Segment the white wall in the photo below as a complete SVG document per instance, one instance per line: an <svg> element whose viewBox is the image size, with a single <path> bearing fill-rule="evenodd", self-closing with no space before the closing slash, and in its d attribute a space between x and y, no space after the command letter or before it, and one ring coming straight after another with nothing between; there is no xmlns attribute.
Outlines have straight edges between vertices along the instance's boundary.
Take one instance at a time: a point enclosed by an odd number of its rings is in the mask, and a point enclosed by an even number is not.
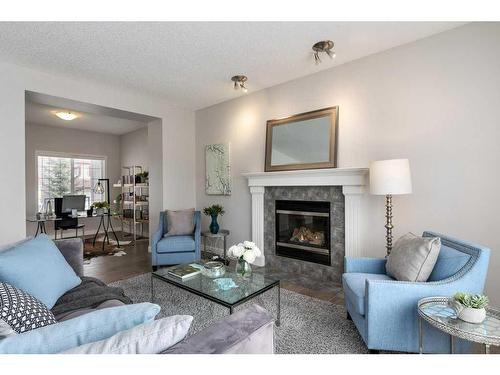
<svg viewBox="0 0 500 375"><path fill-rule="evenodd" d="M26 124L26 216L34 216L38 209L37 193L36 151L42 151L59 152L80 155L87 155L104 156L106 159L106 175L110 180L110 185L111 191L110 196L112 201L120 191L112 188L112 183L120 178L120 137L116 135L93 132L67 128L44 126L36 124ZM86 234L94 233L97 228L98 220L94 219L80 219L86 226ZM26 229L27 235L34 235L36 228L36 224L30 223L26 223ZM53 226L47 224L47 229L49 233L53 232Z"/></svg>
<svg viewBox="0 0 500 375"><path fill-rule="evenodd" d="M145 170L149 170L148 167L149 158L148 151L148 128L146 127L130 132L120 136L121 162L121 166L128 166L137 165L142 166Z"/></svg>
<svg viewBox="0 0 500 375"><path fill-rule="evenodd" d="M159 226L159 215L151 215L151 207L164 207L163 203L162 188L161 182L163 178L162 165L162 133L161 120L156 120L148 124L147 131L149 153L147 162L149 174L149 192L150 196L149 200L150 210L150 217L148 225L150 239Z"/></svg>
<svg viewBox="0 0 500 375"><path fill-rule="evenodd" d="M417 233L430 229L489 246L492 250L487 289L494 304L500 304L500 271L499 203L500 177L497 171L500 160L499 138L500 94L500 23L484 24L471 24L406 45L211 107L196 112L196 179L198 208L217 202L225 206L227 214L221 220L222 226L231 230L230 243L250 238L250 193L241 172L260 171L264 169L265 134L266 120L331 106L339 105L339 138L338 149L339 167L367 167L370 160L406 157L410 159L413 177L413 195L394 197L395 237L410 231ZM204 192L204 144L231 142L233 193L230 197L207 196ZM366 255L382 256L384 252L384 216L383 197L367 197L363 246Z"/></svg>
<svg viewBox="0 0 500 375"><path fill-rule="evenodd" d="M0 218L0 245L21 239L26 235L25 215L26 211L25 188L25 90L27 90L152 116L161 119L162 135L162 207L151 207L150 214L156 216L163 207L192 207L195 201L194 182L194 112L174 105L165 99L121 88L104 85L98 82L80 80L46 73L41 71L6 63L0 63L0 76L2 80L0 87L0 159L4 167L0 185L0 196L4 197L2 207L4 214Z"/></svg>

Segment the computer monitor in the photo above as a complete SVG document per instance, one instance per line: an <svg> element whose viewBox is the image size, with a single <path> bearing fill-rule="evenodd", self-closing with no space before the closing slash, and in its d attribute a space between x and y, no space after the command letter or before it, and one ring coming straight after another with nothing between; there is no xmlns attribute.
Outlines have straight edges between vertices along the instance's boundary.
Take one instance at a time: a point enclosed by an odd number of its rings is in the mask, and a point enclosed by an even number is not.
<svg viewBox="0 0 500 375"><path fill-rule="evenodd" d="M85 206L86 196L84 195L64 195L62 201L62 213L71 213L72 209L76 209L78 211L83 211L85 210Z"/></svg>

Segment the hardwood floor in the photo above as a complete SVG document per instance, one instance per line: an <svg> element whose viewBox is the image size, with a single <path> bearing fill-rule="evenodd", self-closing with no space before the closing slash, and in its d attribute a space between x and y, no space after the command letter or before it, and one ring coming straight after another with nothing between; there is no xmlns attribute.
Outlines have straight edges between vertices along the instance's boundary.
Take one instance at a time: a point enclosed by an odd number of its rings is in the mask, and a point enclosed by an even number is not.
<svg viewBox="0 0 500 375"><path fill-rule="evenodd" d="M149 243L148 239L145 239L136 241L135 245L124 246L124 251L128 254L120 257L114 256L103 256L91 259L89 264L84 264L84 275L97 278L107 283L127 279L144 273L151 272L151 255L148 251L148 247ZM118 234L120 239L124 237L119 232Z"/></svg>

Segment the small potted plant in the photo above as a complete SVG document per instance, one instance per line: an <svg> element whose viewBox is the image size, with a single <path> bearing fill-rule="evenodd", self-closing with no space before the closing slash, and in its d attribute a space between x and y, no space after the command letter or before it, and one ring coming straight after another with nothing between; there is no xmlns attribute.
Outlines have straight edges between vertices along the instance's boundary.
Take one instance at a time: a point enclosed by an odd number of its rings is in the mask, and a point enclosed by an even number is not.
<svg viewBox="0 0 500 375"><path fill-rule="evenodd" d="M143 171L143 172L139 174L140 178L140 183L148 183L149 172L147 171Z"/></svg>
<svg viewBox="0 0 500 375"><path fill-rule="evenodd" d="M466 322L477 324L483 322L486 317L486 312L485 308L489 302L488 296L476 294L475 295L463 292L457 292L449 301L449 305L454 309L456 313L458 318Z"/></svg>
<svg viewBox="0 0 500 375"><path fill-rule="evenodd" d="M213 234L217 234L219 230L219 225L217 221L219 215L223 216L225 212L222 206L218 204L214 204L214 205L207 207L206 206L203 210L204 214L208 216L211 216L212 221L209 227L210 232Z"/></svg>
<svg viewBox="0 0 500 375"><path fill-rule="evenodd" d="M93 208L95 208L97 216L98 215L102 215L104 214L106 209L109 209L109 203L107 202L94 202L92 205Z"/></svg>
<svg viewBox="0 0 500 375"><path fill-rule="evenodd" d="M236 245L231 246L228 251L228 256L237 259L236 266L236 272L239 276L246 277L250 277L252 270L250 264L253 264L258 257L262 255L261 251L254 242L245 241Z"/></svg>

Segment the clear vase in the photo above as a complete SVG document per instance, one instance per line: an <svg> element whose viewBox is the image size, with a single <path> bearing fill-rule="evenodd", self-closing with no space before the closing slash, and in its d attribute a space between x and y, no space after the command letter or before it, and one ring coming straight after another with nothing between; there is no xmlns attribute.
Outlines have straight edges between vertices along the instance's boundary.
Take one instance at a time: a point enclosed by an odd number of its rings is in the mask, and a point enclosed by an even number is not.
<svg viewBox="0 0 500 375"><path fill-rule="evenodd" d="M235 271L237 275L246 278L250 277L252 273L252 269L250 264L241 257L237 260L236 265L236 269Z"/></svg>

